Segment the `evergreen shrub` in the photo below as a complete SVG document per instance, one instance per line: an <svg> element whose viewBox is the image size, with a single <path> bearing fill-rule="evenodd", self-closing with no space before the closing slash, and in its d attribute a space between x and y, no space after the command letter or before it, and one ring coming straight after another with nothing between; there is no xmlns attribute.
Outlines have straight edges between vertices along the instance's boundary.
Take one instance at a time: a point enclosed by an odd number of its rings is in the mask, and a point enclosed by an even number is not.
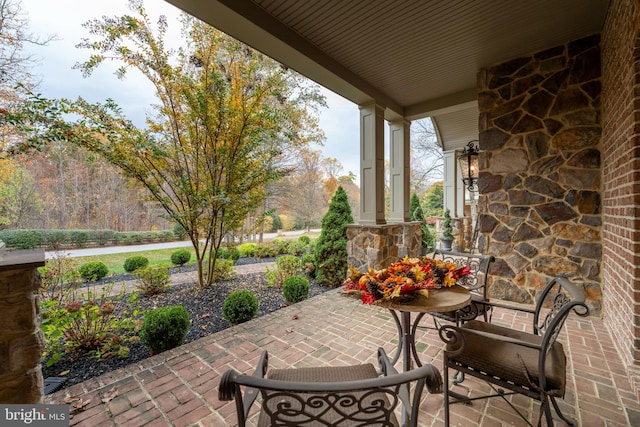
<svg viewBox="0 0 640 427"><path fill-rule="evenodd" d="M309 245L311 243L311 239L310 237L305 235L302 235L298 237L298 241L305 245Z"/></svg>
<svg viewBox="0 0 640 427"><path fill-rule="evenodd" d="M185 264L190 261L191 257L191 254L189 250L185 249L179 249L172 253L170 259L172 264L177 266L181 266Z"/></svg>
<svg viewBox="0 0 640 427"><path fill-rule="evenodd" d="M228 255L228 259L232 260L235 263L240 257L240 253L238 249L234 247L231 247L227 248Z"/></svg>
<svg viewBox="0 0 640 427"><path fill-rule="evenodd" d="M156 308L150 311L145 316L144 321L139 334L141 341L155 354L183 345L189 325L189 314L184 306L180 305Z"/></svg>
<svg viewBox="0 0 640 427"><path fill-rule="evenodd" d="M299 256L307 252L307 250L308 246L302 242L298 241L290 241L288 247L288 254Z"/></svg>
<svg viewBox="0 0 640 427"><path fill-rule="evenodd" d="M304 300L308 298L309 292L309 282L306 278L299 276L293 276L288 278L284 281L283 288L283 295L287 303L291 304L299 302Z"/></svg>
<svg viewBox="0 0 640 427"><path fill-rule="evenodd" d="M231 260L234 264L240 257L240 251L236 248L234 247L224 248L220 247L218 251L218 258L222 259Z"/></svg>
<svg viewBox="0 0 640 427"><path fill-rule="evenodd" d="M272 214L272 227L271 231L273 232L277 232L277 231L282 229L283 228L283 224L281 219L276 213Z"/></svg>
<svg viewBox="0 0 640 427"><path fill-rule="evenodd" d="M149 264L149 259L143 256L138 255L126 258L124 262L123 267L125 271L130 273L136 270L147 267Z"/></svg>
<svg viewBox="0 0 640 427"><path fill-rule="evenodd" d="M185 228L181 225L177 223L176 222L173 226L172 234L179 240L185 240L187 236L187 232Z"/></svg>
<svg viewBox="0 0 640 427"><path fill-rule="evenodd" d="M106 276L109 271L107 266L103 262L97 261L91 261L93 262L88 262L80 266L79 270L80 276L84 279L88 281L96 281Z"/></svg>
<svg viewBox="0 0 640 427"><path fill-rule="evenodd" d="M435 240L429 229L424 217L424 213L422 208L420 204L418 196L414 192L411 197L410 210L411 208L410 217L411 221L415 221L420 222L421 226L421 232L422 236L421 247L426 250L432 249L435 245Z"/></svg>
<svg viewBox="0 0 640 427"><path fill-rule="evenodd" d="M253 293L247 290L237 290L230 294L225 300L223 304L223 316L228 322L235 325L245 322L254 318L258 311L259 302Z"/></svg>
<svg viewBox="0 0 640 427"><path fill-rule="evenodd" d="M316 273L316 278L319 284L324 286L335 287L341 285L346 276L348 265L346 226L354 222L351 214L351 210L345 190L339 186L331 201L327 212L322 220L322 230L315 247Z"/></svg>

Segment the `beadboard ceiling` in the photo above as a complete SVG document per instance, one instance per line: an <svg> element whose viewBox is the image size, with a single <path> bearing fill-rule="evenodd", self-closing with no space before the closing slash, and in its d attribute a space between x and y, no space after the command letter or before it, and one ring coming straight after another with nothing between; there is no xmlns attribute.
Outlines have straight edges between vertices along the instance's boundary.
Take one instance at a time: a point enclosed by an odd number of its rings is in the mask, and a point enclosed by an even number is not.
<svg viewBox="0 0 640 427"><path fill-rule="evenodd" d="M478 139L476 77L481 68L586 36L601 31L609 0L256 0L166 0L187 12L259 50L357 104L376 102L386 107L385 117L390 120L402 117L413 119L431 116L438 127L440 143L446 149L459 148L471 139Z"/></svg>

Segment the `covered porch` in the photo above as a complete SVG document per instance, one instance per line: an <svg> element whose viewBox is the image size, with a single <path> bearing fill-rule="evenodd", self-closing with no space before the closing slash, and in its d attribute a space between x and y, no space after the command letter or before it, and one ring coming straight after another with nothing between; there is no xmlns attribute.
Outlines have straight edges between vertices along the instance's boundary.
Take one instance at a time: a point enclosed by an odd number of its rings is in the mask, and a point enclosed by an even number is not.
<svg viewBox="0 0 640 427"><path fill-rule="evenodd" d="M593 315L589 319L570 320L564 342L570 355L568 412L583 425L639 425L640 380L640 292L637 206L640 189L639 135L640 5L637 0L495 1L465 1L305 2L258 0L169 1L175 5L293 68L360 106L360 175L361 199L359 232L350 239L362 241L363 263L374 266L415 250L415 234L409 221L409 132L411 120L431 116L446 155L445 202L458 217L464 196L455 160L455 151L476 138L481 149L479 191L480 251L498 258L490 280L490 295L529 304L546 279L558 274L584 286ZM395 328L389 315L330 292L318 298L234 328L70 390L90 402L74 422L113 425L129 420L145 420L139 424L220 425L232 421L233 404L217 402L216 380L226 368L249 371L263 348L270 351L274 366L338 364L372 360L379 345L394 347ZM461 426L474 422L483 425L514 422L511 414L492 404L456 407ZM426 395L421 408L423 425L441 424L442 397ZM391 214L386 219L384 201L385 121L389 122ZM421 337L423 358L441 366L442 343L432 332ZM116 384L120 396L102 404L100 398ZM524 325L523 319L493 319L511 325ZM537 409L527 409L535 418Z"/></svg>
<svg viewBox="0 0 640 427"><path fill-rule="evenodd" d="M637 209L638 189L638 89L640 17L638 0L459 1L356 1L298 2L291 0L226 0L210 1L167 0L174 5L259 50L355 103L360 109L360 157L360 221L350 231L350 262L361 266L384 267L395 257L417 254L417 242L409 218L409 136L411 121L430 116L445 154L445 204L455 218L464 215L466 198L455 154L471 140L479 140L478 250L497 259L489 283L491 297L529 303L550 277L563 276L585 288L592 315L602 318L635 392L640 394L640 323L638 295L640 287L637 271L639 262ZM389 216L385 215L385 159L389 161ZM388 156L383 149L387 131L389 144Z"/></svg>

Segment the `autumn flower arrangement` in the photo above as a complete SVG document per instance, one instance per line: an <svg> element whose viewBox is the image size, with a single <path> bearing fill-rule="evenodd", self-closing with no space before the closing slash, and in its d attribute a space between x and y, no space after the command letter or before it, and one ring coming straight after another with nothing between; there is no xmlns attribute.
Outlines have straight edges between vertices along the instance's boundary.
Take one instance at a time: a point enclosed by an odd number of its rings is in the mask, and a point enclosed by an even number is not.
<svg viewBox="0 0 640 427"><path fill-rule="evenodd" d="M460 267L452 263L426 257L416 258L406 257L402 260L392 264L385 269L379 270L369 269L368 273L363 273L353 266L349 266L348 277L343 284L345 293L359 294L362 302L367 305L382 301L409 299L419 295L428 297L428 290L453 286L458 280L471 272L468 266Z"/></svg>

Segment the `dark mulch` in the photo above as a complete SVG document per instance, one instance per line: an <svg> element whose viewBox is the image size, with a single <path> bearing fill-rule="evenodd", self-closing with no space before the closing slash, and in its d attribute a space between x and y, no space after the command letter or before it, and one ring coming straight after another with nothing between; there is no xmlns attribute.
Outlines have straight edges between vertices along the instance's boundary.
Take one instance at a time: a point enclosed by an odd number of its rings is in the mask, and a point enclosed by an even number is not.
<svg viewBox="0 0 640 427"><path fill-rule="evenodd" d="M269 287L264 278L264 274L247 274L236 276L230 280L218 283L204 290L198 290L196 284L177 286L165 293L151 297L141 295L137 303L141 309L149 309L162 306L182 304L189 310L191 324L186 337L185 344L208 335L229 328L229 323L222 317L222 306L225 299L231 292L240 289L247 289L254 293L260 302L257 318L286 306L281 289ZM43 375L45 379L49 377L67 377L65 387L84 381L111 371L140 361L150 356L149 350L141 343L129 344L130 354L127 359L119 359L114 357L102 360L90 357L86 355L66 354L52 366L47 368L43 362ZM315 281L311 281L309 294L310 298L330 289L319 286Z"/></svg>

